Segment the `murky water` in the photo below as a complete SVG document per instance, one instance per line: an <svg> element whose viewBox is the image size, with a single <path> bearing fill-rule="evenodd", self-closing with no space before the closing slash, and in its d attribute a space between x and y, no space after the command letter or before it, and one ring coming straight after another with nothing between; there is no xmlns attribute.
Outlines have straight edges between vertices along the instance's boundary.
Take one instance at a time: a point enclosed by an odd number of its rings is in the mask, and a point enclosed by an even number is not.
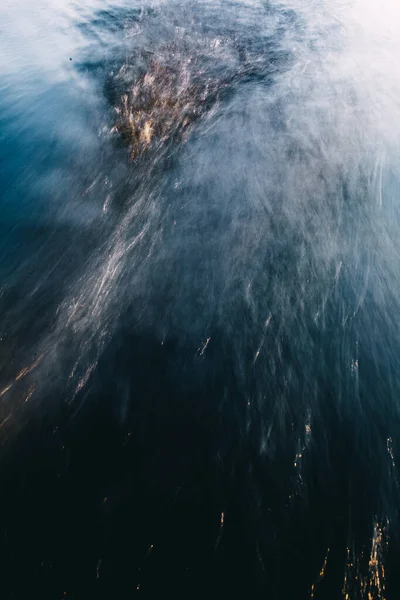
<svg viewBox="0 0 400 600"><path fill-rule="evenodd" d="M124 598L128 595L196 597L245 597L383 600L398 598L400 588L398 522L400 291L399 183L400 75L398 71L400 6L389 0L379 7L368 0L137 2L72 1L3 2L0 8L0 65L1 207L0 230L0 395L2 592L5 598Z"/></svg>

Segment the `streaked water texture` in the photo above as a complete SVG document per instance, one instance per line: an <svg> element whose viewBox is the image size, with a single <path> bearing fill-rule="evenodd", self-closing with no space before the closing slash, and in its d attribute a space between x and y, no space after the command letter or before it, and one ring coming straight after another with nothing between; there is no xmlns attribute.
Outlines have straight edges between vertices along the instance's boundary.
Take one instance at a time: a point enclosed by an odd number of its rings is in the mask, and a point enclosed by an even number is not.
<svg viewBox="0 0 400 600"><path fill-rule="evenodd" d="M35 3L4 1L0 8L0 136L1 140L0 299L0 430L5 598L126 598L128 594L158 599L163 596L298 599L390 600L400 597L398 460L399 456L400 247L399 224L400 69L400 6L396 1L342 0L127 2L39 0Z"/></svg>

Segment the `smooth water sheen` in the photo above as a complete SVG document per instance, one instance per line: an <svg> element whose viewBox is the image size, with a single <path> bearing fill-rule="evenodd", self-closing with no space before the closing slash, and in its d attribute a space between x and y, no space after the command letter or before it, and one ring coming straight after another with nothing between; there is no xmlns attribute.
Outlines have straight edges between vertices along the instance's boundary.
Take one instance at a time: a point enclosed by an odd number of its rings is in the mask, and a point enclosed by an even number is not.
<svg viewBox="0 0 400 600"><path fill-rule="evenodd" d="M1 598L79 599L140 597L390 600L400 597L399 545L400 309L400 70L400 5L394 0L295 0L262 2L257 0L104 1L96 0L3 0L0 7L0 416Z"/></svg>

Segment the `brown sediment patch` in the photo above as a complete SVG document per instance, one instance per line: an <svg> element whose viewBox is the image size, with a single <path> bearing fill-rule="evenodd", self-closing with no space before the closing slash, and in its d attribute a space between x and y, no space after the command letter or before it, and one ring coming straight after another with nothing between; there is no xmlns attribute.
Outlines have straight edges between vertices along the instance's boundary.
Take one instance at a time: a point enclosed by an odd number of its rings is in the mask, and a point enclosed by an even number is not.
<svg viewBox="0 0 400 600"><path fill-rule="evenodd" d="M124 86L124 90L118 97L115 107L116 121L114 127L128 147L132 159L136 159L151 147L160 145L177 136L182 140L191 125L217 102L219 90L227 87L227 83L222 83L215 78L208 76L198 60L192 56L185 57L174 47L164 48L158 52L159 59L152 55L143 72L135 75L133 68L126 64L118 72L114 80L116 87Z"/></svg>

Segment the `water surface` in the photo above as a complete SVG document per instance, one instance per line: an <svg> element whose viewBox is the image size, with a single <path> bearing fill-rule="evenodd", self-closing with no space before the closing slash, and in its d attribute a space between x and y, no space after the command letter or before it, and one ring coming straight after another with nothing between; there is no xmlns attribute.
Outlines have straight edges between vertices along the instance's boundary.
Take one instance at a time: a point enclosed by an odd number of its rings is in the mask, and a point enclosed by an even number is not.
<svg viewBox="0 0 400 600"><path fill-rule="evenodd" d="M397 70L399 7L389 0L379 9L370 2L327 0L274 2L244 1L119 2L39 0L35 3L5 1L0 8L0 134L1 138L0 229L0 390L2 589L5 598L125 598L128 593L153 598L172 593L179 597L226 597L396 599L399 592L398 558L399 304L399 184L400 78Z"/></svg>

